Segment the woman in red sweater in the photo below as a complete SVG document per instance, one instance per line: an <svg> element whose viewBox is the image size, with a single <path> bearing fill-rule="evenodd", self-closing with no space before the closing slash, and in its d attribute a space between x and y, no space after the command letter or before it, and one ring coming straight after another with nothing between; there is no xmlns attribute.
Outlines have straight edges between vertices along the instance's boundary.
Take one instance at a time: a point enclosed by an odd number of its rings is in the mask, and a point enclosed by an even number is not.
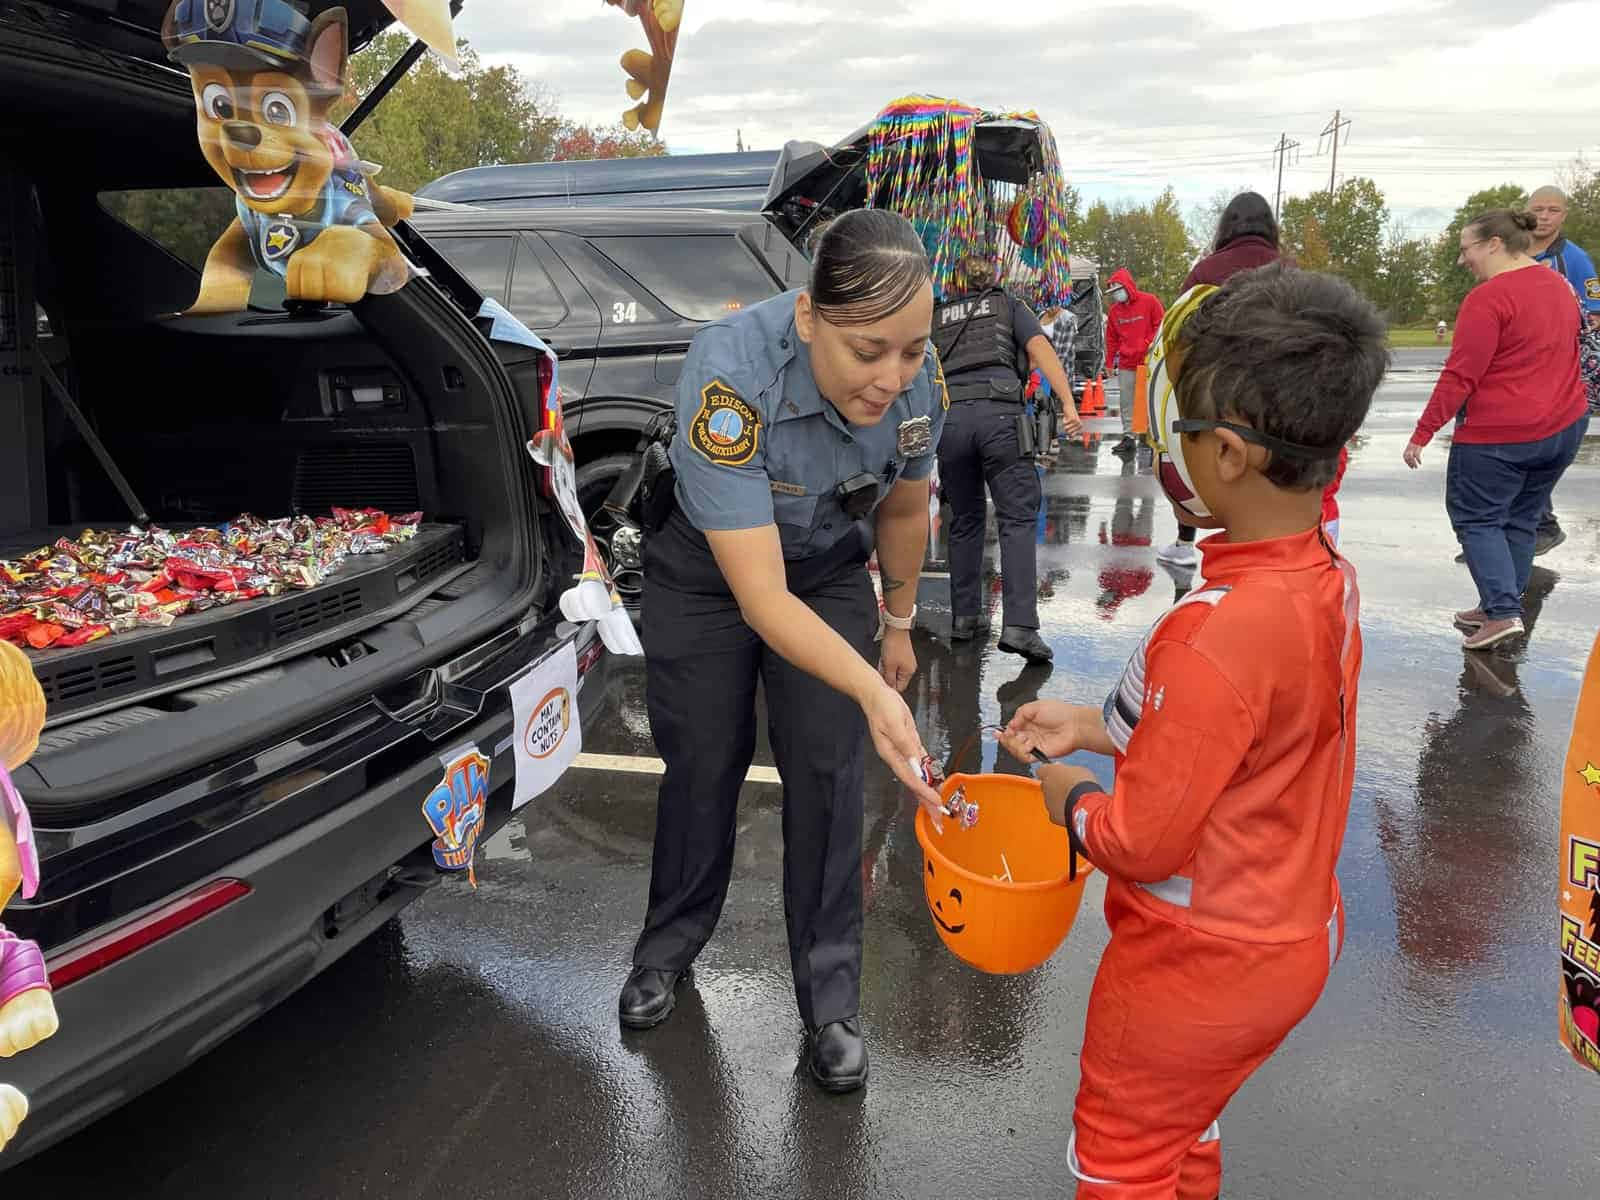
<svg viewBox="0 0 1600 1200"><path fill-rule="evenodd" d="M1486 212L1468 224L1460 234L1460 261L1480 281L1460 306L1452 352L1403 457L1411 468L1419 467L1423 448L1446 421L1456 420L1446 475L1446 508L1479 594L1478 606L1454 616L1469 649L1484 649L1523 633L1521 598L1531 571L1537 526L1557 482L1575 457L1587 427L1586 400L1578 369L1577 333L1580 314L1570 285L1557 273L1543 269L1527 252L1536 223L1532 214L1501 209Z"/></svg>

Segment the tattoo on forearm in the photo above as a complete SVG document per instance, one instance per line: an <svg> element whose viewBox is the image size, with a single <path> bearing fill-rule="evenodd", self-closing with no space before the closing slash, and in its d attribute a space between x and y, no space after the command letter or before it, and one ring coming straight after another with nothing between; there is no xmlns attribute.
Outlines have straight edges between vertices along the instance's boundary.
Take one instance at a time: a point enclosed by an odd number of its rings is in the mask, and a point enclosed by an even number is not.
<svg viewBox="0 0 1600 1200"><path fill-rule="evenodd" d="M906 581L891 578L885 575L881 577L882 589L885 593L891 592L900 588L904 585Z"/></svg>

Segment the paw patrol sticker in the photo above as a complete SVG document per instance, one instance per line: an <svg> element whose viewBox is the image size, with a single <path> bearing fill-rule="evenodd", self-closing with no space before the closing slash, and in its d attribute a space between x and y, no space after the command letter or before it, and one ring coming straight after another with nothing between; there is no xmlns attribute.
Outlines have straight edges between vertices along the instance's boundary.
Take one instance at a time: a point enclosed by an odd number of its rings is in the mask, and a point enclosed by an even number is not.
<svg viewBox="0 0 1600 1200"><path fill-rule="evenodd" d="M511 685L516 785L512 806L514 811L548 789L561 777L582 749L582 733L576 704L578 677L575 642L568 642Z"/></svg>
<svg viewBox="0 0 1600 1200"><path fill-rule="evenodd" d="M717 378L702 388L702 402L689 426L688 439L691 445L713 463L726 466L741 466L751 461L758 447L760 426L757 414L733 389Z"/></svg>
<svg viewBox="0 0 1600 1200"><path fill-rule="evenodd" d="M474 861L476 847L485 823L489 785L490 762L470 743L442 757L444 776L423 801L422 812L436 837L431 851L439 869L455 871L466 870L472 886L476 888Z"/></svg>

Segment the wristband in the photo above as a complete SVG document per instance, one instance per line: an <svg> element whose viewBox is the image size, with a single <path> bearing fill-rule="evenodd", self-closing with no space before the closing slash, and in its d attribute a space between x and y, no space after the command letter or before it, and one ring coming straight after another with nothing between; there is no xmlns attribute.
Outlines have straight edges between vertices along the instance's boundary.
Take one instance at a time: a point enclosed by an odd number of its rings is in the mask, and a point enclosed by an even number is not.
<svg viewBox="0 0 1600 1200"><path fill-rule="evenodd" d="M902 631L909 631L913 629L918 609L914 603L910 614L904 617L898 617L891 613L885 608L881 611L881 620L886 627Z"/></svg>
<svg viewBox="0 0 1600 1200"><path fill-rule="evenodd" d="M1065 825L1068 833L1072 856L1069 866L1069 882L1077 878L1077 859L1080 854L1087 860L1089 856L1078 832L1074 818L1076 806L1084 796L1096 793L1103 793L1104 789L1096 780L1085 780L1075 785L1068 793L1064 808Z"/></svg>

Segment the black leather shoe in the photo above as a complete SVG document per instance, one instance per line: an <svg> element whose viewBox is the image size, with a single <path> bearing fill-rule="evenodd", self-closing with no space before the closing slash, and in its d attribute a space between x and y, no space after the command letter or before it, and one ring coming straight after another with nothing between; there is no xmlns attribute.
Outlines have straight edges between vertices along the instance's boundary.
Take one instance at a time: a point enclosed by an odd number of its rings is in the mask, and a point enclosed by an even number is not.
<svg viewBox="0 0 1600 1200"><path fill-rule="evenodd" d="M646 1029L655 1027L667 1019L673 1010L675 1002L674 991L684 973L636 966L630 973L621 991L618 1004L619 1018L622 1025L631 1029Z"/></svg>
<svg viewBox="0 0 1600 1200"><path fill-rule="evenodd" d="M857 1090L866 1083L868 1075L868 1059L859 1016L826 1024L811 1034L808 1060L809 1070L814 1080L825 1090L836 1094Z"/></svg>
<svg viewBox="0 0 1600 1200"><path fill-rule="evenodd" d="M1018 627L1004 627L998 645L1002 651L1019 654L1032 663L1050 662L1053 658L1053 652L1034 629Z"/></svg>
<svg viewBox="0 0 1600 1200"><path fill-rule="evenodd" d="M953 618L951 636L952 641L966 641L974 638L979 628L980 617L975 616L958 616Z"/></svg>

